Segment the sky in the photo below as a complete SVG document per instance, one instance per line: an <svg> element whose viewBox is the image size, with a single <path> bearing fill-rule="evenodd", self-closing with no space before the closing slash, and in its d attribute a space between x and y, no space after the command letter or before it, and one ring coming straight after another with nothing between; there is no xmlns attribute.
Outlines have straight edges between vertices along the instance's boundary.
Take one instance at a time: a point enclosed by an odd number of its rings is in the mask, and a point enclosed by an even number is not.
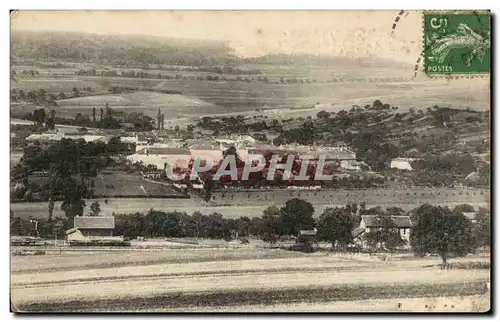
<svg viewBox="0 0 500 322"><path fill-rule="evenodd" d="M170 37L218 40L226 43L234 50L234 54L244 57L254 57L269 54L306 54L332 56L365 57L376 56L414 64L422 50L422 17L420 12L412 11L403 13L393 35L390 31L399 11L19 11L11 19L11 29L16 30L53 31L67 31L104 34L134 34Z"/></svg>

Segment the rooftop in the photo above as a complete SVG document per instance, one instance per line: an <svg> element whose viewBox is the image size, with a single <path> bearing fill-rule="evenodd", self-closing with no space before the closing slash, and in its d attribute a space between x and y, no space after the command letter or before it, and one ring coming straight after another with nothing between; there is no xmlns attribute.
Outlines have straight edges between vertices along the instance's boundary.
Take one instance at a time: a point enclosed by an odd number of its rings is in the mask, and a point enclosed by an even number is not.
<svg viewBox="0 0 500 322"><path fill-rule="evenodd" d="M177 148L172 148L152 147L146 147L136 152L137 154L141 154L146 155L146 154L153 155L190 155L191 153L189 149Z"/></svg>
<svg viewBox="0 0 500 322"><path fill-rule="evenodd" d="M317 234L317 230L300 230L300 235L305 236L315 236Z"/></svg>
<svg viewBox="0 0 500 322"><path fill-rule="evenodd" d="M75 216L74 219L74 228L81 229L114 229L115 225L114 217L94 216Z"/></svg>
<svg viewBox="0 0 500 322"><path fill-rule="evenodd" d="M386 216L392 220L397 228L410 228L412 225L411 220L409 216ZM382 218L381 216L369 215L365 215L361 217L364 222L366 227L381 227L382 223Z"/></svg>

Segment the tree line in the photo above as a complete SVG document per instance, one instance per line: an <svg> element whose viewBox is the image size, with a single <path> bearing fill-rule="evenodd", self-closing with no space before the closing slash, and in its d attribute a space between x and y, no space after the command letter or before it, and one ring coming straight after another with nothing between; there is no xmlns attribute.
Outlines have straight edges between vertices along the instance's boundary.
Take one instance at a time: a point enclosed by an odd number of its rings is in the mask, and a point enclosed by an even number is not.
<svg viewBox="0 0 500 322"><path fill-rule="evenodd" d="M127 77L150 78L161 78L169 75L164 75L160 73L151 73L142 70L148 70L155 69L163 71L193 72L201 72L218 74L241 75L259 75L263 73L257 69L244 69L228 66L177 66L155 66L157 67L142 66L140 71L129 70L127 71L103 70L90 69L86 70L82 69L74 73L80 76L117 76L121 75Z"/></svg>
<svg viewBox="0 0 500 322"><path fill-rule="evenodd" d="M247 76L250 75L257 75L253 72L249 73L245 72L219 73L217 67L215 67L214 71L210 71L216 74L214 75L196 75L198 76L180 74L172 75L160 73L153 73L142 71L135 71L131 70L127 71L107 70L99 71L93 70L82 70L75 72L76 75L81 76L92 76L115 77L135 78L158 79L193 80L221 81L250 82L257 82L270 83L269 77L263 76ZM223 76L224 74L239 75L235 77L231 77Z"/></svg>
<svg viewBox="0 0 500 322"><path fill-rule="evenodd" d="M383 209L379 207L368 208L363 204L349 204L342 207L334 207L325 209L318 219L314 218L314 206L305 200L295 198L286 202L282 207L270 206L264 210L261 217L241 217L234 219L224 217L219 213L204 215L197 211L190 215L184 212L164 212L160 210L150 209L147 213L115 214L115 226L114 235L135 238L141 236L148 238L180 238L187 237L232 240L237 239L246 240L250 237L258 238L273 245L280 240L288 240L299 237L301 230L317 230L316 240L331 243L331 251L348 251L357 239L365 240L369 249L393 251L402 246L410 246L415 255L422 256L429 254L439 255L445 264L448 258L462 256L475 252L478 248L491 246L491 227L490 216L483 207L478 211L474 223L463 214L474 209L469 205L460 205L452 209L445 207L426 204L409 213L412 222L409 243L402 239L393 217L407 215L402 209L394 207ZM52 237L50 227L60 222L67 228L71 227L72 218L53 218L39 219L39 233L41 237ZM29 223L30 219L15 218L11 212L11 235L33 235L33 225ZM373 215L379 219L380 225L378 229L357 236L353 233L360 225L363 215ZM94 202L90 210L91 216L100 213L99 204Z"/></svg>
<svg viewBox="0 0 500 322"><path fill-rule="evenodd" d="M29 102L38 105L58 106L57 100L60 100L78 97L92 95L93 91L92 87L85 87L81 89L77 87L73 87L69 93L65 92L55 93L50 93L46 91L43 87L38 90L31 90L27 92L21 89L14 88L10 90L10 98L12 102Z"/></svg>
<svg viewBox="0 0 500 322"><path fill-rule="evenodd" d="M55 109L51 109L48 115L44 108L37 108L23 116L22 118L33 121L35 124L34 132L41 132L55 129L55 124L81 126L84 133L86 128L117 129L121 129L124 123L130 125L130 129L138 131L150 131L154 129L154 119L146 115L142 112L131 112L127 113L123 111L115 111L106 103L104 108L100 108L94 107L89 110L91 116L85 115L79 112L76 114L74 119L65 118L61 117L57 117Z"/></svg>

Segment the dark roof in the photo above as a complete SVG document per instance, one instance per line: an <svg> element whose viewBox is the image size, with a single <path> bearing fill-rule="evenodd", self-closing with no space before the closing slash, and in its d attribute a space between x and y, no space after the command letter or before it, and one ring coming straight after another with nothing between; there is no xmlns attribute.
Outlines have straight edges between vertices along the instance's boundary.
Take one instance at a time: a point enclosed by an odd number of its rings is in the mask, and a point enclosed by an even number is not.
<svg viewBox="0 0 500 322"><path fill-rule="evenodd" d="M397 228L410 228L412 224L409 216L388 216L388 218L392 219L392 220ZM381 227L381 217L373 215L365 215L361 217L364 222L366 227Z"/></svg>
<svg viewBox="0 0 500 322"><path fill-rule="evenodd" d="M74 218L74 228L81 229L114 229L115 226L114 217L92 216L88 216L82 217L78 216Z"/></svg>

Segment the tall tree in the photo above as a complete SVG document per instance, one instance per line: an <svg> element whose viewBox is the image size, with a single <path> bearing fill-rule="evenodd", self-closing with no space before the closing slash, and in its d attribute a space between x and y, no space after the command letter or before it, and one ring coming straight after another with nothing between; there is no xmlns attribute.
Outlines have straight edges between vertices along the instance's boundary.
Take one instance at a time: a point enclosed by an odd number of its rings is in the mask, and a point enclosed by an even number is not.
<svg viewBox="0 0 500 322"><path fill-rule="evenodd" d="M285 204L281 209L281 219L283 234L297 236L301 230L310 230L314 228L315 222L313 216L314 212L314 208L311 203L301 199L296 198L288 200Z"/></svg>
<svg viewBox="0 0 500 322"><path fill-rule="evenodd" d="M484 211L479 211L476 215L476 220L473 231L475 240L478 247L484 247L491 246L491 222L490 215Z"/></svg>
<svg viewBox="0 0 500 322"><path fill-rule="evenodd" d="M278 238L281 234L282 230L281 219L281 212L279 208L275 206L269 206L264 210L262 218L262 230L261 232L263 241L273 244L277 242Z"/></svg>
<svg viewBox="0 0 500 322"><path fill-rule="evenodd" d="M318 239L323 240L329 240L332 244L332 250L334 250L336 245L343 248L353 241L352 231L355 225L354 219L350 211L345 208L326 208L320 216L318 223Z"/></svg>
<svg viewBox="0 0 500 322"><path fill-rule="evenodd" d="M448 207L432 206L427 204L418 208L413 216L413 226L410 239L412 247L416 254L435 253L440 255L445 267L447 263L447 259L451 256L464 256L469 253L474 251L477 247L474 241L471 221L459 212L452 212Z"/></svg>

